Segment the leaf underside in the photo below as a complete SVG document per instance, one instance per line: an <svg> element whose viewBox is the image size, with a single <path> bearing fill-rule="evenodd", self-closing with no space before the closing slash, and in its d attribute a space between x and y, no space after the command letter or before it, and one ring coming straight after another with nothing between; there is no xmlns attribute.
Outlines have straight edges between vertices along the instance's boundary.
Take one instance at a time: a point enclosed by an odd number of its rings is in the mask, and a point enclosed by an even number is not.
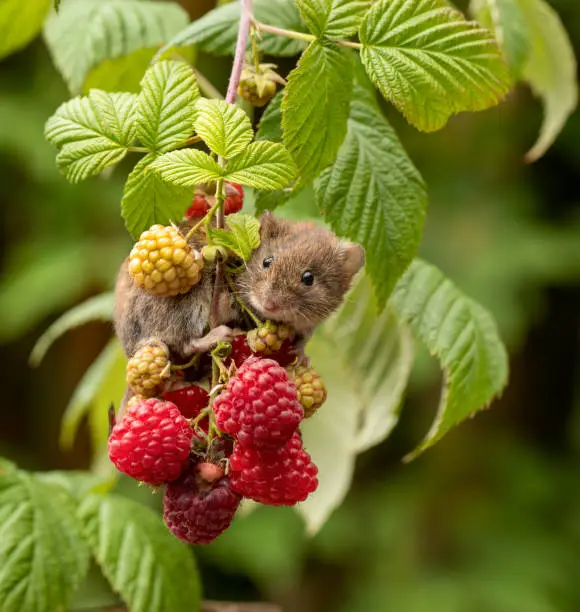
<svg viewBox="0 0 580 612"><path fill-rule="evenodd" d="M491 0L480 0L472 5L474 12L483 23L494 30L503 47L507 59L514 76L529 84L534 94L540 98L544 105L544 119L538 140L526 155L526 160L532 162L541 157L553 143L577 105L578 99L577 64L572 44L558 15L545 0L493 0L493 7Z"/></svg>
<svg viewBox="0 0 580 612"><path fill-rule="evenodd" d="M487 406L506 386L508 375L508 365L507 352L500 339L495 322L486 309L466 296L435 267L420 260L415 260L396 287L389 303L401 320L408 324L413 332L440 361L444 374L444 386L436 420L424 440L410 457L416 456L439 441L451 428Z"/></svg>

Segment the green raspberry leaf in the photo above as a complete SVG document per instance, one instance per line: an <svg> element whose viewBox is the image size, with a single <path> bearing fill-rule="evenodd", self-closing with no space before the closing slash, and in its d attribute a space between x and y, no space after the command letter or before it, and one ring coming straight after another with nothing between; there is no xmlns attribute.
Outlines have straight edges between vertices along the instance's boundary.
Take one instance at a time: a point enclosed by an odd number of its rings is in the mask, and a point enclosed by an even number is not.
<svg viewBox="0 0 580 612"><path fill-rule="evenodd" d="M118 340L113 338L90 365L77 385L62 417L59 443L63 450L72 450L76 435L81 424L86 417L89 421L93 452L97 452L106 446L109 432L107 420L105 416L111 403L119 405L126 387L126 358Z"/></svg>
<svg viewBox="0 0 580 612"><path fill-rule="evenodd" d="M90 495L80 504L79 515L90 547L105 576L115 591L119 593L132 612L147 612L200 611L201 590L198 572L190 548L168 531L158 513L136 502L113 494L104 496Z"/></svg>
<svg viewBox="0 0 580 612"><path fill-rule="evenodd" d="M427 204L426 190L422 178L411 162L393 130L376 105L374 97L358 85L351 106L347 135L334 164L323 173L315 186L318 205L335 232L358 242L365 247L367 255L367 268L374 286L380 305L384 306L393 287L417 253L422 234Z"/></svg>
<svg viewBox="0 0 580 612"><path fill-rule="evenodd" d="M353 60L351 50L314 41L300 59L297 68L290 73L282 104L282 124L284 143L292 155L299 169L301 183L307 183L333 162L346 134L348 114L353 85Z"/></svg>
<svg viewBox="0 0 580 612"><path fill-rule="evenodd" d="M175 2L128 0L76 0L64 3L60 11L51 16L45 25L45 38L54 62L72 92L79 93L90 70L105 60L119 57L140 49L157 47L163 44L187 25L189 21L187 13Z"/></svg>
<svg viewBox="0 0 580 612"><path fill-rule="evenodd" d="M471 0L470 11L484 27L493 32L503 52L513 80L515 81L519 79L529 53L530 41L530 34L524 13L518 0Z"/></svg>
<svg viewBox="0 0 580 612"><path fill-rule="evenodd" d="M170 221L179 222L193 199L193 189L186 189L181 186L164 182L161 177L151 169L156 157L150 153L137 163L127 180L121 205L121 212L128 230L136 240L143 231L155 224L167 225Z"/></svg>
<svg viewBox="0 0 580 612"><path fill-rule="evenodd" d="M260 241L260 221L251 215L237 213L227 216L226 223L228 230L218 229L211 229L210 232L213 243L219 246L225 247L231 250L247 263L254 249L258 248Z"/></svg>
<svg viewBox="0 0 580 612"><path fill-rule="evenodd" d="M47 123L45 129L45 135L48 141L57 146L60 150L57 156L57 164L70 183L76 183L99 173L105 168L118 162L126 155L128 147L134 139L134 110L137 97L133 94L123 93L109 93L98 90L91 90L88 97L77 97L61 105Z"/></svg>
<svg viewBox="0 0 580 612"><path fill-rule="evenodd" d="M51 0L28 0L25 4L18 0L1 0L0 5L0 30L2 34L0 41L0 59L24 47L41 31L43 22L51 4Z"/></svg>
<svg viewBox="0 0 580 612"><path fill-rule="evenodd" d="M431 429L419 447L412 453L413 458L437 442L453 427L487 406L506 386L508 375L508 360L506 350L499 336L495 322L489 312L479 304L466 296L435 267L421 260L415 260L401 279L394 291L389 303L402 321L406 322L414 333L440 361L444 374L444 385L437 417Z"/></svg>
<svg viewBox="0 0 580 612"><path fill-rule="evenodd" d="M392 431L398 420L401 401L408 382L414 356L414 341L407 327L401 324L391 309L380 309L375 301L368 278L362 276L339 311L320 327L308 345L308 353L314 367L321 375L328 389L327 401L314 418L303 421L301 428L305 445L319 469L319 488L296 508L306 521L308 530L312 534L319 530L334 509L340 505L349 489L352 479L356 455L382 442Z"/></svg>
<svg viewBox="0 0 580 612"><path fill-rule="evenodd" d="M360 29L361 57L368 74L385 98L389 99L411 124L423 131L434 131L444 127L450 117L460 112L483 110L499 103L509 89L509 76L496 41L489 32L480 28L476 23L466 21L461 13L449 7L446 0L378 0L367 14Z"/></svg>
<svg viewBox="0 0 580 612"><path fill-rule="evenodd" d="M545 115L539 138L526 156L526 160L531 162L540 158L550 147L577 106L578 100L577 65L572 44L558 15L545 0L494 0L492 8L490 0L480 0L474 6L477 16L487 25L493 29L501 42L513 72L522 80L530 85L534 94L541 98L544 105Z"/></svg>
<svg viewBox="0 0 580 612"><path fill-rule="evenodd" d="M357 31L363 19L364 15L371 5L371 0L297 0L297 5L303 20L313 34L319 38L339 39L351 36Z"/></svg>
<svg viewBox="0 0 580 612"><path fill-rule="evenodd" d="M2 612L21 612L25 611L46 612L68 609L68 603L87 572L89 556L76 515L75 501L61 486L51 485L28 473L14 469L5 471L1 469L0 476L0 598Z"/></svg>
<svg viewBox="0 0 580 612"><path fill-rule="evenodd" d="M240 2L233 2L216 8L190 24L170 40L160 53L171 47L190 45L195 45L202 51L216 55L222 55L233 54L237 38L238 26L240 18ZM306 28L301 19L295 3L287 0L254 0L253 5L254 18L260 22L295 31L306 32ZM261 36L260 47L265 54L279 56L290 56L299 55L307 44L302 40L283 37L263 32Z"/></svg>
<svg viewBox="0 0 580 612"><path fill-rule="evenodd" d="M218 164L208 155L202 151L190 149L168 152L153 162L150 167L151 172L156 173L163 181L178 186L190 188L190 195L197 184L215 181L222 177L222 170Z"/></svg>
<svg viewBox="0 0 580 612"><path fill-rule="evenodd" d="M153 65L146 73L141 84L142 90L137 101L137 136L144 145L153 151L160 153L172 150L190 137L194 128L193 124L195 103L199 96L199 92L193 71L186 63L174 61L162 61Z"/></svg>
<svg viewBox="0 0 580 612"><path fill-rule="evenodd" d="M113 321L114 295L111 291L94 296L75 306L67 311L51 324L37 341L30 354L29 362L32 367L37 367L41 363L52 344L63 335L67 332L75 328L83 325L89 322L98 321L108 322Z"/></svg>
<svg viewBox="0 0 580 612"><path fill-rule="evenodd" d="M273 190L280 189L288 185L296 176L296 167L289 152L282 144L265 141L259 141L250 144L243 152L228 162L224 176L226 180L264 190Z"/></svg>
<svg viewBox="0 0 580 612"><path fill-rule="evenodd" d="M281 106L284 93L284 90L280 90L266 107L260 119L256 136L256 140L268 140L274 142L282 142L282 130L281 126L282 116Z"/></svg>
<svg viewBox="0 0 580 612"><path fill-rule="evenodd" d="M213 152L222 157L228 159L242 152L253 139L253 131L249 118L243 110L222 100L214 100L200 99L196 105L195 130Z"/></svg>

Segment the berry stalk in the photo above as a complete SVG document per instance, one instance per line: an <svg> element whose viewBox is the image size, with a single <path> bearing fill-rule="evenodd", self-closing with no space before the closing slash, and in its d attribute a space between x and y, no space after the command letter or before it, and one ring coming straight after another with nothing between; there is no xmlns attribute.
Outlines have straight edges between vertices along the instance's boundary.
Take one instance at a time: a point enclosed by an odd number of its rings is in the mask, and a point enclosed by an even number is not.
<svg viewBox="0 0 580 612"><path fill-rule="evenodd" d="M226 101L231 104L235 103L237 89L239 84L251 22L252 22L252 0L241 0L241 13L234 59L233 65L226 96Z"/></svg>

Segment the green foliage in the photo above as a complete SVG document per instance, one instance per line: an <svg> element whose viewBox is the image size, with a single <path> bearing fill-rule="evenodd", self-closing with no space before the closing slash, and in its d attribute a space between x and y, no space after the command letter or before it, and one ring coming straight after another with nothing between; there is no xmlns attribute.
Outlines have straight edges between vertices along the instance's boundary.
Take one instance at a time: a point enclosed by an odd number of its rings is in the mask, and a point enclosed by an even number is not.
<svg viewBox="0 0 580 612"><path fill-rule="evenodd" d="M87 97L77 97L63 104L47 122L45 132L46 138L59 149L57 164L69 181L75 183L100 173L103 169L120 161L126 154L135 133L133 118L136 96L128 93L108 93L93 89Z"/></svg>
<svg viewBox="0 0 580 612"><path fill-rule="evenodd" d="M284 143L293 156L300 171L300 179L302 183L310 181L334 160L345 136L353 79L353 60L350 50L314 41L299 60L298 67L290 73L282 104L282 124Z"/></svg>
<svg viewBox="0 0 580 612"><path fill-rule="evenodd" d="M224 158L228 159L240 153L249 145L253 138L253 130L248 116L240 109L235 106L224 101L201 99L196 106L195 129L197 133L209 147L211 151Z"/></svg>
<svg viewBox="0 0 580 612"><path fill-rule="evenodd" d="M62 418L60 444L63 449L68 450L72 448L75 436L83 419L88 416L90 420L93 445L93 450L99 450L108 437L108 423L107 414L111 404L119 404L126 386L125 374L126 358L117 340L113 339L107 345L87 370L78 384Z"/></svg>
<svg viewBox="0 0 580 612"><path fill-rule="evenodd" d="M398 284L391 298L390 302L396 313L426 345L432 355L436 355L440 361L445 375L445 382L437 417L429 433L413 454L415 456L436 443L449 429L487 406L503 389L507 383L508 371L507 353L501 341L493 318L483 307L460 292L457 287L436 268L417 259Z"/></svg>
<svg viewBox="0 0 580 612"><path fill-rule="evenodd" d="M160 154L171 150L185 141L193 133L194 106L199 94L194 73L186 63L172 61L162 61L153 65L147 72L141 84L141 90L137 102L137 136L141 143L154 152Z"/></svg>
<svg viewBox="0 0 580 612"><path fill-rule="evenodd" d="M113 317L114 293L108 292L93 297L85 301L66 312L53 323L42 335L37 341L30 355L30 364L34 367L38 366L45 356L47 352L54 342L68 331L89 322L96 321L111 321Z"/></svg>
<svg viewBox="0 0 580 612"><path fill-rule="evenodd" d="M501 42L508 61L514 75L529 84L535 94L542 99L545 109L545 115L539 138L526 157L528 161L534 161L541 157L552 144L577 105L578 100L577 67L571 43L559 17L549 4L543 0L492 0L480 0L473 3L473 8L478 18L487 26L493 29Z"/></svg>
<svg viewBox="0 0 580 612"><path fill-rule="evenodd" d="M90 70L102 61L128 54L139 49L155 47L164 43L187 25L188 19L186 12L175 2L146 1L138 0L74 0L63 5L59 12L52 15L45 25L45 38L54 62L70 89L72 93L79 93Z"/></svg>
<svg viewBox="0 0 580 612"><path fill-rule="evenodd" d="M163 181L157 174L151 171L151 166L155 159L154 154L148 154L137 163L127 179L121 204L121 213L128 230L136 240L144 230L157 223L165 225L172 220L176 221L181 219L192 199L192 191Z"/></svg>
<svg viewBox="0 0 580 612"><path fill-rule="evenodd" d="M260 120L256 134L256 140L269 140L275 142L282 142L282 129L281 131L282 112L281 107L284 94L284 90L278 92L265 109Z"/></svg>
<svg viewBox="0 0 580 612"><path fill-rule="evenodd" d="M228 181L245 185L262 190L276 190L287 186L289 182L295 178L296 168L288 151L282 144L265 141L258 141L250 144L240 155L235 157L228 163L224 177Z"/></svg>
<svg viewBox="0 0 580 612"><path fill-rule="evenodd" d="M13 52L19 50L28 44L41 30L44 19L50 8L51 0L30 0L23 4L20 0L3 0L0 4L0 30L2 34L0 41L0 59Z"/></svg>
<svg viewBox="0 0 580 612"><path fill-rule="evenodd" d="M163 180L170 184L190 188L192 194L196 184L215 181L221 178L222 170L217 162L204 152L199 150L185 149L186 150L173 151L160 157L152 163L148 169L152 172L157 173Z"/></svg>
<svg viewBox="0 0 580 612"><path fill-rule="evenodd" d="M197 150L174 151L166 154L151 164L150 170L159 173L162 179L174 185L192 188L199 183L215 181L222 178L231 182L239 183L260 189L271 190L279 189L287 185L294 176L295 172L295 167L288 152L281 144L264 141L258 141L247 146L244 151L231 159L225 168L221 168L209 155Z"/></svg>
<svg viewBox="0 0 580 612"><path fill-rule="evenodd" d="M473 23L467 22L460 13L450 8L445 0L418 0L412 3L405 0L378 0L364 18L360 32L362 46L361 57L369 76L384 96L392 102L411 124L423 131L433 131L442 128L451 116L463 111L478 111L497 104L508 91L508 75L496 42L490 34Z"/></svg>
<svg viewBox="0 0 580 612"><path fill-rule="evenodd" d="M200 50L217 55L233 54L235 46L240 16L240 6L238 1L216 8L188 26L171 39L167 45L162 49L161 53L171 47L191 45L196 45ZM296 31L306 32L306 28L302 22L295 3L284 0L253 0L253 14L258 21ZM301 52L305 46L305 41L280 37L263 32L260 46L266 54L280 56L293 56Z"/></svg>
<svg viewBox="0 0 580 612"><path fill-rule="evenodd" d="M74 591L78 587L88 568L88 550L81 536L80 526L76 518L74 501L66 490L57 485L50 484L31 474L18 470L0 468L0 579L0 598L3 612L19 612L26 610L49 612L65 609Z"/></svg>
<svg viewBox="0 0 580 612"><path fill-rule="evenodd" d="M115 591L120 593L132 612L173 612L179 610L188 610L195 612L200 610L201 591L196 567L188 546L171 535L155 512L138 503L116 495L92 495L85 498L79 507L79 514L89 545L101 568Z"/></svg>
<svg viewBox="0 0 580 612"><path fill-rule="evenodd" d="M408 330L399 324L391 309L379 309L372 293L370 283L362 277L340 311L325 323L307 346L314 367L322 374L328 389L328 399L317 414L303 423L302 428L305 445L319 469L319 488L297 509L305 520L310 534L318 531L330 514L343 500L350 487L356 455L381 442L387 437L397 422L401 400L406 387L413 360L413 342Z"/></svg>
<svg viewBox="0 0 580 612"><path fill-rule="evenodd" d="M228 216L226 222L227 230L211 229L210 233L211 239L214 244L228 248L245 261L249 261L252 251L258 247L260 243L260 221L253 216L245 214L237 213Z"/></svg>
<svg viewBox="0 0 580 612"><path fill-rule="evenodd" d="M340 235L346 236L363 244L367 253L367 268L380 303L384 305L397 281L416 254L421 240L427 202L425 187L422 178L411 162L393 130L378 108L373 97L362 86L357 86L351 105L347 136L333 165L322 174L316 186L316 197L320 209L334 230Z"/></svg>
<svg viewBox="0 0 580 612"><path fill-rule="evenodd" d="M311 32L319 38L325 37L331 39L338 39L347 37L357 32L365 13L371 7L371 0L297 0L297 5L303 20Z"/></svg>

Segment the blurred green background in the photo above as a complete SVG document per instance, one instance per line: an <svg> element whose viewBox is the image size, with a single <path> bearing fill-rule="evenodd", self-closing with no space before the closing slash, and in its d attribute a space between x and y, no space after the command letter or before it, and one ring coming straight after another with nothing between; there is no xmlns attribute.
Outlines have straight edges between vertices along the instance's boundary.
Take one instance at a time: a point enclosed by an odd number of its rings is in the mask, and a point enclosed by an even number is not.
<svg viewBox="0 0 580 612"><path fill-rule="evenodd" d="M264 508L236 520L231 529L210 547L197 551L207 596L216 599L277 601L289 612L577 612L580 608L580 242L580 114L574 114L554 147L538 163L526 167L522 157L534 141L541 121L541 105L523 88L513 92L505 105L484 113L457 117L441 133L419 135L388 108L384 107L428 185L431 202L421 254L442 269L460 288L492 310L511 353L511 382L502 399L408 466L400 460L422 438L432 419L441 385L437 366L424 354L416 366L399 425L386 443L359 457L353 486L344 504L312 540L306 536L301 520L292 510ZM67 308L112 286L117 267L131 245L118 212L126 168L120 167L111 175L72 187L57 172L52 149L43 139L43 123L68 94L40 39L0 64L0 367L3 395L0 453L31 469L86 468L90 463L89 431L82 430L71 453L62 453L58 446L60 417L79 379L109 339L112 330L105 324L86 325L61 338L38 369L28 367L28 353L43 330ZM576 52L580 54L580 3L570 0L552 0L570 33ZM200 57L197 66L222 89L229 71L229 59ZM209 9L213 2L182 2L194 17ZM159 500L127 483L127 491L155 505Z"/></svg>

